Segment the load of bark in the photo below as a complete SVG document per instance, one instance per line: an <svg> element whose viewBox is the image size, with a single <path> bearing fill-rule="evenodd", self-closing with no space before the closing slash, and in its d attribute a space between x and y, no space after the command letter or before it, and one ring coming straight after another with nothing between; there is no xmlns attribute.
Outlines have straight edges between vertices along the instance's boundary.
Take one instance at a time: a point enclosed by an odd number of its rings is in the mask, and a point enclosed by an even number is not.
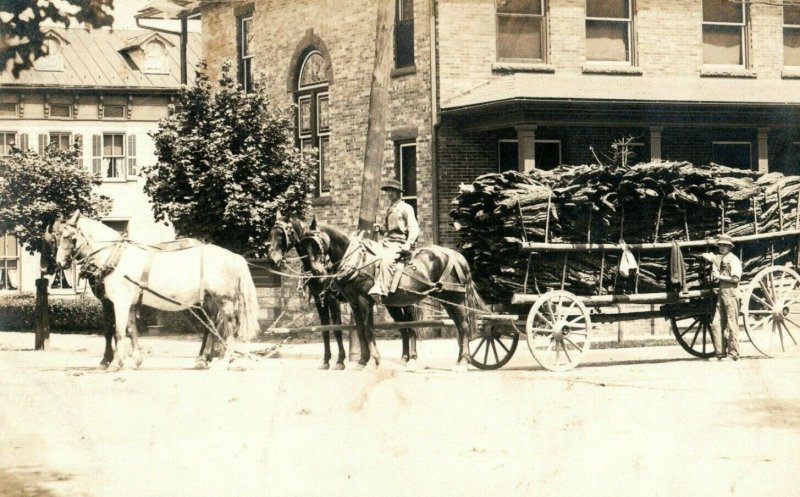
<svg viewBox="0 0 800 497"><path fill-rule="evenodd" d="M710 245L700 250L683 250L687 272L686 289L701 286L706 268L698 256L705 250L716 251L712 241L724 232L734 237L793 229L798 225L797 209L800 192L800 176L785 176L779 173L762 174L713 164L698 167L687 162L656 161L627 167L610 167L599 165L567 166L524 174L513 171L480 176L470 185L462 185L461 192L454 200L450 215L461 238L460 248L471 264L474 278L484 296L494 302L507 302L512 293L544 291L548 288L563 288L579 295L618 293L641 293L670 290L669 251L634 253L639 268L625 277L618 270L621 251L558 253L544 249L533 253L529 264L529 252L521 250L522 241L560 243L646 243L709 239ZM790 260L794 240L748 241L735 247L745 266L744 280L774 262L780 264Z"/></svg>

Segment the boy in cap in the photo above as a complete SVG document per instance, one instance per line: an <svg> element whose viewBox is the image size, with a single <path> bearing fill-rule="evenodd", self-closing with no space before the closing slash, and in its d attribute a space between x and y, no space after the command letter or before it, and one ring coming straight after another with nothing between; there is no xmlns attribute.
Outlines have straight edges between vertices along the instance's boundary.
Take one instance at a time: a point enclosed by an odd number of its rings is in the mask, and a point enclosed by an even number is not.
<svg viewBox="0 0 800 497"><path fill-rule="evenodd" d="M383 244L386 250L382 258L376 275L374 284L369 293L377 303L382 303L388 293L388 286L391 282L394 263L402 252L410 252L419 235L419 228L413 208L402 200L402 187L398 180L392 179L384 183L381 189L389 198L390 204L387 209L383 225L375 224L375 232L384 235Z"/></svg>
<svg viewBox="0 0 800 497"><path fill-rule="evenodd" d="M719 292L715 314L712 324L712 338L718 360L722 360L729 354L734 361L739 359L738 326L739 312L737 294L737 287L742 275L742 264L738 257L732 253L733 244L730 235L722 234L717 241L719 254L703 254L704 258L712 263L712 278L719 283Z"/></svg>

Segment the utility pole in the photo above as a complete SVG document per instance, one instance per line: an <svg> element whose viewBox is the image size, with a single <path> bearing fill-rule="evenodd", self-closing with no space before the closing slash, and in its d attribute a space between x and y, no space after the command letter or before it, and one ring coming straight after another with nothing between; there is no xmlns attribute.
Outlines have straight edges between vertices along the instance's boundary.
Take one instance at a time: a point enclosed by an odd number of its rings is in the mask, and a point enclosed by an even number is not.
<svg viewBox="0 0 800 497"><path fill-rule="evenodd" d="M363 175L358 230L371 237L378 212L379 204L381 175L386 137L386 115L388 111L388 90L393 60L392 54L394 25L395 0L377 0L377 14L374 63L371 84ZM350 332L350 359L356 361L360 356L360 348L354 332Z"/></svg>

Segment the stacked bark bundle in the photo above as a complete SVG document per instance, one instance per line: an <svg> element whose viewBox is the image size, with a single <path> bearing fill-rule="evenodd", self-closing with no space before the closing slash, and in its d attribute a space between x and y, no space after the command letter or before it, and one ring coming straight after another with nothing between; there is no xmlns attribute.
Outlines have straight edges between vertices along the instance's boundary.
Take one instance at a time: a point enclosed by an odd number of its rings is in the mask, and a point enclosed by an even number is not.
<svg viewBox="0 0 800 497"><path fill-rule="evenodd" d="M621 251L556 253L545 250L534 253L529 266L527 252L520 250L522 241L562 243L617 243L623 239L627 244L714 239L724 231L733 237L792 229L800 226L797 207L800 196L800 177L773 173L765 175L716 165L696 166L689 163L656 161L626 168L595 165L563 166L551 171L536 171L529 175L512 171L481 176L471 185L462 185L462 191L452 202L454 208L450 214L461 237L460 248L472 265L474 277L485 297L496 302L508 301L510 294L523 292L527 280L527 292L533 292L562 287L579 295L664 291L669 289L669 252L634 253L640 269L626 278L617 271ZM792 240L774 242L748 242L734 248L737 254L741 253L745 267L745 280L767 264L788 262L793 248ZM700 286L706 268L698 257L703 251L684 251L689 288Z"/></svg>

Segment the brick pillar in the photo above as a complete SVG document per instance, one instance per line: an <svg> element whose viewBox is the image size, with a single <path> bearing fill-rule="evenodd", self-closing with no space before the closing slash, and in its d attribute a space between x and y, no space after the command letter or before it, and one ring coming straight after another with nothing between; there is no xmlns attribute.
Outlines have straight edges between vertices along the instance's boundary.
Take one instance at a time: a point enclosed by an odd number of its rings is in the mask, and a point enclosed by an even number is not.
<svg viewBox="0 0 800 497"><path fill-rule="evenodd" d="M661 127L650 127L650 160L662 160L661 147L661 135L663 128Z"/></svg>
<svg viewBox="0 0 800 497"><path fill-rule="evenodd" d="M535 133L537 126L533 125L520 126L516 128L518 140L518 165L520 172L527 172L535 169Z"/></svg>
<svg viewBox="0 0 800 497"><path fill-rule="evenodd" d="M769 172L768 147L768 136L769 128L758 128L757 132L758 154L758 171L761 173L765 173Z"/></svg>

